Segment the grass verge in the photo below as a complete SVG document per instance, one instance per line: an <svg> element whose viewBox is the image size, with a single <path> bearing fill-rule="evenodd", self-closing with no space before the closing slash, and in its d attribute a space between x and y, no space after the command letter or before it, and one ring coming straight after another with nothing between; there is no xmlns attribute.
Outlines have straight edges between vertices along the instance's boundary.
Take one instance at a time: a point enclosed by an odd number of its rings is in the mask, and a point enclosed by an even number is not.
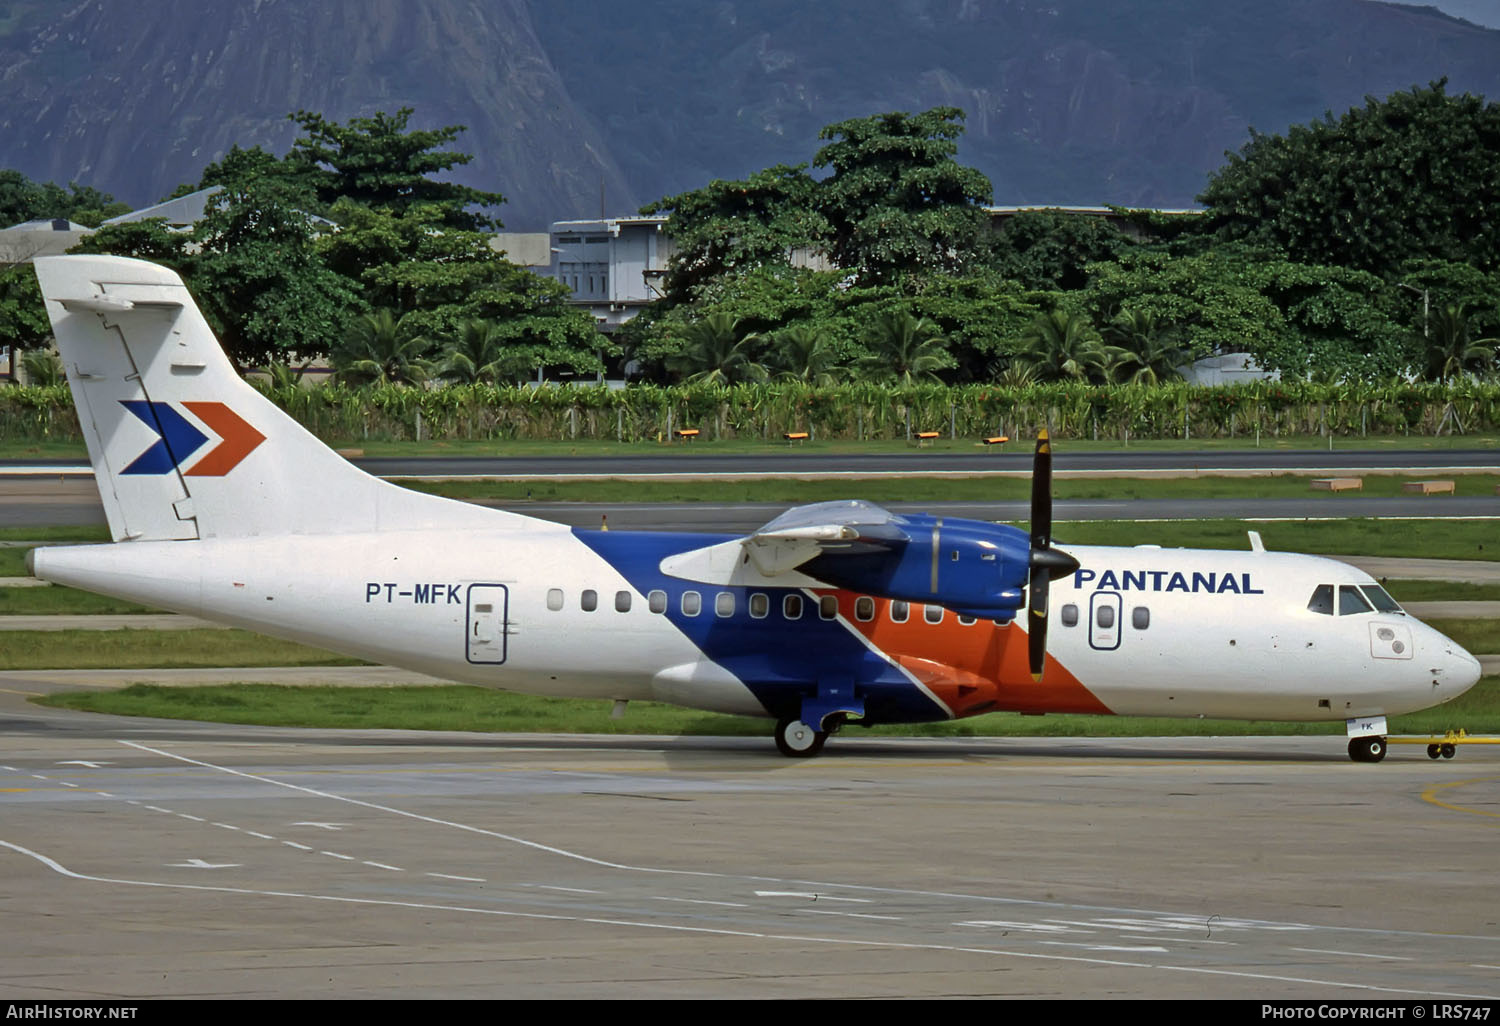
<svg viewBox="0 0 1500 1026"><path fill-rule="evenodd" d="M623 719L611 720L608 702L526 696L468 686L399 687L366 688L240 684L186 688L139 684L119 690L61 693L33 699L46 706L120 715L258 725L345 729L381 729L693 736L768 736L768 720L704 713L648 702L632 702ZM995 713L960 721L870 728L872 733L883 736L992 737L1195 736L1342 735L1343 724L1055 715L1042 717ZM1392 734L1427 734L1462 727L1475 734L1500 732L1500 677L1486 677L1468 693L1442 707L1390 720ZM858 738L861 729L850 727L849 734Z"/></svg>
<svg viewBox="0 0 1500 1026"><path fill-rule="evenodd" d="M361 665L360 661L302 645L239 630L122 630L106 631L78 630L46 631L7 631L0 635L0 670L52 669L106 669L175 668Z"/></svg>

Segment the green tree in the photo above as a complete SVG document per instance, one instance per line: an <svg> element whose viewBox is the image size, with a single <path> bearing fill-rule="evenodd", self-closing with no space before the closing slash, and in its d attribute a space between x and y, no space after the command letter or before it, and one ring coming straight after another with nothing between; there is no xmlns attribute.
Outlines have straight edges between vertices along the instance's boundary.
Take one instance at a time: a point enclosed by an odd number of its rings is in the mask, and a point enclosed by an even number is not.
<svg viewBox="0 0 1500 1026"><path fill-rule="evenodd" d="M1425 376L1430 380L1450 380L1468 372L1485 373L1494 367L1500 338L1472 338L1469 309L1461 305L1447 305L1432 314L1430 335L1425 339Z"/></svg>
<svg viewBox="0 0 1500 1026"><path fill-rule="evenodd" d="M432 177L471 162L472 155L443 148L466 129L456 124L433 130L407 130L413 109L404 107L393 114L380 112L371 117L356 117L341 125L316 113L301 111L289 116L305 133L295 141L286 159L298 177L310 185L322 206L331 207L340 200L401 215L418 206L438 209L436 221L444 227L472 231L500 227L499 221L481 212L469 211L470 206L494 207L504 203L504 196Z"/></svg>
<svg viewBox="0 0 1500 1026"><path fill-rule="evenodd" d="M67 219L88 227L97 227L102 221L129 211L129 206L94 188L73 183L66 189L52 183L37 183L14 169L0 170L0 229L36 219Z"/></svg>
<svg viewBox="0 0 1500 1026"><path fill-rule="evenodd" d="M1056 210L1033 210L1020 212L1005 219L996 231L991 248L990 265L1001 275L1019 282L1030 289L1071 291L1084 288L1088 282L1087 265L1113 260L1134 241L1103 217L1066 213Z"/></svg>
<svg viewBox="0 0 1500 1026"><path fill-rule="evenodd" d="M1123 310L1105 326L1103 336L1119 353L1111 367L1112 377L1131 383L1152 385L1181 378L1178 368L1190 362L1190 353L1178 344L1179 333L1171 326L1163 323L1152 313L1136 310Z"/></svg>
<svg viewBox="0 0 1500 1026"><path fill-rule="evenodd" d="M669 367L686 381L721 385L765 380L769 376L767 368L755 358L755 350L761 341L760 335L743 333L739 322L732 320L726 313L715 313L686 326L682 333L685 344L681 352L667 362Z"/></svg>
<svg viewBox="0 0 1500 1026"><path fill-rule="evenodd" d="M830 255L839 266L877 281L893 281L907 274L959 272L971 258L988 222L981 205L991 202L991 184L983 174L956 161L957 141L963 130L964 113L955 107L940 107L914 115L896 112L838 122L822 129L819 138L830 141L815 155L814 166L832 171L818 186L819 206L831 229Z"/></svg>
<svg viewBox="0 0 1500 1026"><path fill-rule="evenodd" d="M103 226L67 251L76 254L105 254L137 258L164 265L187 277L194 256L189 251L192 238L190 233L172 231L160 217L143 220Z"/></svg>
<svg viewBox="0 0 1500 1026"><path fill-rule="evenodd" d="M493 384L516 377L509 365L508 355L501 336L494 323L480 319L470 319L460 323L455 332L448 337L443 345L443 361L437 371L438 375L448 381L465 384L487 383Z"/></svg>
<svg viewBox="0 0 1500 1026"><path fill-rule="evenodd" d="M641 209L642 214L670 213L667 228L674 248L666 283L668 302L681 303L697 298L704 287L730 274L770 264L786 265L792 251L800 247L815 248L823 244L829 226L816 208L817 185L805 170L806 165L775 165L740 181L715 180L700 189L661 199Z"/></svg>
<svg viewBox="0 0 1500 1026"><path fill-rule="evenodd" d="M838 356L825 330L814 322L801 322L778 332L773 336L774 346L770 360L777 369L777 378L817 386L827 386L836 383L835 372L839 367Z"/></svg>
<svg viewBox="0 0 1500 1026"><path fill-rule="evenodd" d="M426 357L433 347L432 340L416 331L408 316L399 318L389 308L379 308L370 313L361 314L352 321L342 341L329 355L337 381L355 385L388 383L393 384L418 384L428 379L432 365Z"/></svg>
<svg viewBox="0 0 1500 1026"><path fill-rule="evenodd" d="M1294 262L1347 267L1391 277L1403 262L1420 257L1470 264L1485 271L1500 270L1500 193L1494 189L1495 168L1500 166L1500 106L1473 95L1448 96L1445 79L1349 110L1336 121L1330 112L1320 121L1290 128L1284 136L1252 132L1250 141L1212 176L1199 199L1208 209L1205 227L1223 239L1248 241L1277 248Z"/></svg>
<svg viewBox="0 0 1500 1026"><path fill-rule="evenodd" d="M1106 346L1087 315L1063 309L1057 309L1045 314L1039 314L1028 327L1015 358L1017 363L1030 369L1037 381L1068 380L1101 382L1107 380L1113 367L1125 353L1117 347Z"/></svg>
<svg viewBox="0 0 1500 1026"><path fill-rule="evenodd" d="M875 380L891 381L901 386L941 382L938 372L952 367L954 362L946 347L939 326L924 318L918 318L903 310L887 310L877 315L867 329L866 343L871 355L864 361L863 368L868 377Z"/></svg>
<svg viewBox="0 0 1500 1026"><path fill-rule="evenodd" d="M226 190L216 196L191 236L199 249L190 266L191 283L200 304L229 355L244 367L295 354L305 359L326 353L339 341L350 314L364 307L354 285L325 266L314 245L316 231L307 214L285 205L276 193L255 183Z"/></svg>
<svg viewBox="0 0 1500 1026"><path fill-rule="evenodd" d="M14 362L19 352L43 347L51 341L51 328L34 271L30 264L17 264L0 268L0 346L10 346Z"/></svg>

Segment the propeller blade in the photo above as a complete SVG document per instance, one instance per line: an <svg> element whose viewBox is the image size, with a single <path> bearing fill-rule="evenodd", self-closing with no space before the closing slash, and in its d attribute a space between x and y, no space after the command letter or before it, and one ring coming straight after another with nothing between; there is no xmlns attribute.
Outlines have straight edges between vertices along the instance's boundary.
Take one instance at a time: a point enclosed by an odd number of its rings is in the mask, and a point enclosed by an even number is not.
<svg viewBox="0 0 1500 1026"><path fill-rule="evenodd" d="M1038 567L1033 567L1029 584L1028 623L1028 652L1030 673L1035 682L1040 682L1045 667L1046 637L1048 617L1048 595L1050 579L1045 571Z"/></svg>
<svg viewBox="0 0 1500 1026"><path fill-rule="evenodd" d="M1048 431L1044 428L1039 432L1034 457L1031 496L1031 544L1033 551L1050 547L1052 528L1052 457Z"/></svg>
<svg viewBox="0 0 1500 1026"><path fill-rule="evenodd" d="M1039 432L1034 458L1031 500L1031 528L1028 591L1028 654L1030 671L1034 681L1040 682L1045 666L1049 589L1050 582L1072 573L1078 569L1079 561L1066 553L1051 547L1052 521L1052 458L1049 435L1045 428Z"/></svg>

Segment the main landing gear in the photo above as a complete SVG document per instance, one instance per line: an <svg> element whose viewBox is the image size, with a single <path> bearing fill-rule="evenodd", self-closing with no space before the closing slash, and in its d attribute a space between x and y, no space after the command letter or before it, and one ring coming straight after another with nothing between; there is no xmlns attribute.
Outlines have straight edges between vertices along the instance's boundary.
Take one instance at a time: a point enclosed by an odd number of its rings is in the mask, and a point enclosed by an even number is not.
<svg viewBox="0 0 1500 1026"><path fill-rule="evenodd" d="M1350 758L1355 761L1362 762L1379 762L1385 757L1387 750L1387 740L1384 736L1368 735L1350 739L1348 747Z"/></svg>
<svg viewBox="0 0 1500 1026"><path fill-rule="evenodd" d="M778 749L785 755L791 757L808 757L816 755L821 751L828 736L828 732L816 730L799 720L787 718L779 721L775 733L775 738Z"/></svg>

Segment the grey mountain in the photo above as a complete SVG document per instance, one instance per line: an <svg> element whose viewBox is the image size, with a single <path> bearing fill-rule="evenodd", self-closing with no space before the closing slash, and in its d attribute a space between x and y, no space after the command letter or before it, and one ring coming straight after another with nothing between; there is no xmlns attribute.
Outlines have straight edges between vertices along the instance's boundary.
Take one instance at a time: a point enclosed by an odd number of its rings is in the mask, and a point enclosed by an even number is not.
<svg viewBox="0 0 1500 1026"><path fill-rule="evenodd" d="M874 4L861 0L665 0L545 2L538 0L225 0L209 4L172 0L0 0L0 164L41 179L89 183L138 205L158 199L237 143L286 152L295 131L284 115L305 108L338 120L411 105L414 126L469 125L459 144L477 158L454 177L510 197L500 214L512 230L538 229L551 219L623 213L658 197L782 162L810 161L822 126L845 118L948 104L968 111L968 130L959 156L991 176L998 203L1190 205L1210 172L1255 129L1272 132L1446 75L1450 90L1500 97L1500 33L1424 8L1360 0L913 0Z"/></svg>

